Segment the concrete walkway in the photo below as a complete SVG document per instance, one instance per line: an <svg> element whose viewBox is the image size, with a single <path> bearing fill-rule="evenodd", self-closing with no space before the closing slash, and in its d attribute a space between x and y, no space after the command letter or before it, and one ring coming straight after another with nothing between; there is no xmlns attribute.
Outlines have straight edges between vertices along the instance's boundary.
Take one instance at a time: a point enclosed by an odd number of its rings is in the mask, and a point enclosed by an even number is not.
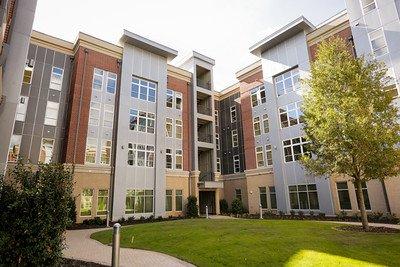
<svg viewBox="0 0 400 267"><path fill-rule="evenodd" d="M389 228L398 229L400 230L400 225L391 224L375 223L369 223L369 226L374 227L385 227ZM344 224L353 225L357 225L361 226L362 225L361 222L353 222L335 221L320 221L322 222L331 223Z"/></svg>
<svg viewBox="0 0 400 267"><path fill-rule="evenodd" d="M62 252L65 258L75 259L84 261L93 262L106 265L111 265L111 246L104 245L97 241L90 238L91 234L98 231L105 230L103 229L73 230L67 231L66 238L67 248ZM120 253L120 266L178 266L195 266L168 255L156 252L136 249L121 248Z"/></svg>

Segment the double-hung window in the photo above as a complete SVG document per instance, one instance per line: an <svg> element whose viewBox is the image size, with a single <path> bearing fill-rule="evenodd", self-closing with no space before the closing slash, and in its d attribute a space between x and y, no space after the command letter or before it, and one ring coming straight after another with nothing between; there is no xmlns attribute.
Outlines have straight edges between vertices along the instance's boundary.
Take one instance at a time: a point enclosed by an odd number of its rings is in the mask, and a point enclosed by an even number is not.
<svg viewBox="0 0 400 267"><path fill-rule="evenodd" d="M215 117L215 124L218 128L219 124L219 111L217 110L213 111L216 113L214 113Z"/></svg>
<svg viewBox="0 0 400 267"><path fill-rule="evenodd" d="M233 158L233 165L234 173L239 173L240 171L240 159L239 155L234 155Z"/></svg>
<svg viewBox="0 0 400 267"><path fill-rule="evenodd" d="M173 191L174 190L168 189L166 191L166 209L167 213L168 211L172 211L172 199Z"/></svg>
<svg viewBox="0 0 400 267"><path fill-rule="evenodd" d="M266 209L268 208L267 205L267 192L266 187L259 187L259 196L261 207L262 209Z"/></svg>
<svg viewBox="0 0 400 267"><path fill-rule="evenodd" d="M274 80L276 91L278 97L291 92L295 91L300 90L299 72L298 68L296 68L286 72L275 77Z"/></svg>
<svg viewBox="0 0 400 267"><path fill-rule="evenodd" d="M365 14L377 8L375 0L359 0L361 1L363 13Z"/></svg>
<svg viewBox="0 0 400 267"><path fill-rule="evenodd" d="M386 40L385 35L383 28L379 28L368 33L368 35L370 42L372 51L375 56L378 57L388 53L388 48Z"/></svg>
<svg viewBox="0 0 400 267"><path fill-rule="evenodd" d="M52 67L52 72L50 80L49 88L52 89L56 90L61 91L63 76L63 69L61 68L56 67Z"/></svg>
<svg viewBox="0 0 400 267"><path fill-rule="evenodd" d="M114 108L114 106L110 105L104 105L104 113L103 122L103 126L106 127L112 128L113 126L114 112L113 114Z"/></svg>
<svg viewBox="0 0 400 267"><path fill-rule="evenodd" d="M216 162L216 166L217 172L221 172L221 166L220 159L221 158L217 157Z"/></svg>
<svg viewBox="0 0 400 267"><path fill-rule="evenodd" d="M94 74L93 78L92 87L94 90L102 91L103 83L103 81L104 71L99 69L94 69Z"/></svg>
<svg viewBox="0 0 400 267"><path fill-rule="evenodd" d="M218 133L216 133L216 149L219 150L220 150L220 138Z"/></svg>
<svg viewBox="0 0 400 267"><path fill-rule="evenodd" d="M46 163L44 164L50 163L51 159L52 160L54 144L54 139L44 138L43 138L41 143L41 147L39 157L39 162L42 163Z"/></svg>
<svg viewBox="0 0 400 267"><path fill-rule="evenodd" d="M183 168L183 154L181 149L177 149L176 151L175 149L175 169L180 170L184 169Z"/></svg>
<svg viewBox="0 0 400 267"><path fill-rule="evenodd" d="M101 147L101 151L100 164L109 165L111 160L111 140L102 140L101 142L102 146Z"/></svg>
<svg viewBox="0 0 400 267"><path fill-rule="evenodd" d="M24 71L23 80L23 84L31 84L32 80L34 65L33 66L34 61L32 60L28 60L26 63Z"/></svg>
<svg viewBox="0 0 400 267"><path fill-rule="evenodd" d="M109 72L108 74L107 72L107 82L106 89L107 93L114 94L115 94L117 81L117 75Z"/></svg>
<svg viewBox="0 0 400 267"><path fill-rule="evenodd" d="M285 140L283 142L283 146L285 162L288 162L297 161L304 155L309 155L308 149L307 146L309 143L304 137L299 137L297 138Z"/></svg>
<svg viewBox="0 0 400 267"><path fill-rule="evenodd" d="M266 97L265 86L263 85L257 87L252 90L251 95L252 107L255 107L266 102Z"/></svg>
<svg viewBox="0 0 400 267"><path fill-rule="evenodd" d="M260 117L254 117L253 119L253 123L254 135L257 136L261 135Z"/></svg>
<svg viewBox="0 0 400 267"><path fill-rule="evenodd" d="M44 124L48 125L55 126L57 125L57 121L59 108L59 103L54 102L50 101L47 101L46 111L45 116Z"/></svg>
<svg viewBox="0 0 400 267"><path fill-rule="evenodd" d="M231 123L235 123L237 121L236 106L232 106L231 108L230 106L230 113Z"/></svg>
<svg viewBox="0 0 400 267"><path fill-rule="evenodd" d="M271 186L269 187L270 201L271 205L271 209L277 209L277 202L276 195L275 186Z"/></svg>
<svg viewBox="0 0 400 267"><path fill-rule="evenodd" d="M89 188L85 188L82 193L81 196L80 215L81 216L91 216L92 212L93 193L94 190Z"/></svg>
<svg viewBox="0 0 400 267"><path fill-rule="evenodd" d="M97 139L93 138L87 138L86 144L85 157L85 162L93 164L96 163L97 147Z"/></svg>
<svg viewBox="0 0 400 267"><path fill-rule="evenodd" d="M268 167L272 167L273 166L272 153L272 149L271 145L266 145L265 148L266 160L266 164Z"/></svg>
<svg viewBox="0 0 400 267"><path fill-rule="evenodd" d="M341 210L350 210L352 209L350 197L349 192L348 185L346 181L342 181L344 182L336 182L336 184L338 195L340 207Z"/></svg>
<svg viewBox="0 0 400 267"><path fill-rule="evenodd" d="M100 215L105 215L107 214L108 200L108 190L106 189L100 189L99 191L98 189L97 206L97 215L102 216Z"/></svg>
<svg viewBox="0 0 400 267"><path fill-rule="evenodd" d="M165 126L166 136L167 137L171 137L172 139L173 135L173 119L171 118L166 118Z"/></svg>
<svg viewBox="0 0 400 267"><path fill-rule="evenodd" d="M270 133L269 132L269 121L268 114L264 114L262 117L263 123L263 130L264 134Z"/></svg>
<svg viewBox="0 0 400 267"><path fill-rule="evenodd" d="M101 103L92 101L90 102L89 119L88 124L94 126L99 126L100 120L101 107Z"/></svg>
<svg viewBox="0 0 400 267"><path fill-rule="evenodd" d="M257 147L256 148L256 156L257 166L258 168L266 166L265 165L264 158L263 147L261 146Z"/></svg>
<svg viewBox="0 0 400 267"><path fill-rule="evenodd" d="M182 110L182 101L183 103L182 93L176 92L175 93L175 108L178 110Z"/></svg>
<svg viewBox="0 0 400 267"><path fill-rule="evenodd" d="M173 102L174 94L172 90L168 89L166 91L166 107L168 108L172 108L173 106Z"/></svg>
<svg viewBox="0 0 400 267"><path fill-rule="evenodd" d="M166 168L169 169L173 169L173 162L172 149L168 148L166 150Z"/></svg>
<svg viewBox="0 0 400 267"><path fill-rule="evenodd" d="M178 211L182 211L183 209L183 196L182 192L184 191L181 190L175 190L175 210Z"/></svg>
<svg viewBox="0 0 400 267"><path fill-rule="evenodd" d="M232 138L232 147L238 147L238 131L235 129L234 128L231 132Z"/></svg>
<svg viewBox="0 0 400 267"><path fill-rule="evenodd" d="M235 189L235 198L241 200L242 202L242 190L240 189Z"/></svg>
<svg viewBox="0 0 400 267"><path fill-rule="evenodd" d="M175 119L175 137L178 139L182 139L182 121L177 119L176 121Z"/></svg>
<svg viewBox="0 0 400 267"><path fill-rule="evenodd" d="M25 121L26 114L28 102L28 97L24 96L21 96L19 100L19 101L16 112L16 120L19 121Z"/></svg>

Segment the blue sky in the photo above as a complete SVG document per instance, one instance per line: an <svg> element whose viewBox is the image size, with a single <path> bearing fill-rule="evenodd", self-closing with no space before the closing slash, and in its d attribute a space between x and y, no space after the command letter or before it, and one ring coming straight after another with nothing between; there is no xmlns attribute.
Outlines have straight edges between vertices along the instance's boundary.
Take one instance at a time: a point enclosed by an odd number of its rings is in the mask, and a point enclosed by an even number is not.
<svg viewBox="0 0 400 267"><path fill-rule="evenodd" d="M124 28L131 31L166 45L179 51L179 55L183 56L193 50L199 52L215 59L216 63L214 70L215 90L221 90L235 82L235 72L258 59L249 53L249 47L270 33L298 17L303 15L316 25L331 17L345 8L344 0L205 0L198 1L190 0L70 0L67 1L39 0L33 29L73 42L79 30L110 42L117 43Z"/></svg>

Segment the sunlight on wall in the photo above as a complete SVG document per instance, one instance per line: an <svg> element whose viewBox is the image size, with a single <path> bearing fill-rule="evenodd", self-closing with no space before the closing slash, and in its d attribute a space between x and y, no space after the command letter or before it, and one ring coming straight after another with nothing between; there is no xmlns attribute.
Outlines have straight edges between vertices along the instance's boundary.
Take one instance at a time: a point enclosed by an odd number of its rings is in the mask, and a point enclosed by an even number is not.
<svg viewBox="0 0 400 267"><path fill-rule="evenodd" d="M285 265L286 267L303 266L335 266L358 267L362 267L366 266L373 267L384 266L367 262L330 254L308 250L301 250L289 259L289 260Z"/></svg>

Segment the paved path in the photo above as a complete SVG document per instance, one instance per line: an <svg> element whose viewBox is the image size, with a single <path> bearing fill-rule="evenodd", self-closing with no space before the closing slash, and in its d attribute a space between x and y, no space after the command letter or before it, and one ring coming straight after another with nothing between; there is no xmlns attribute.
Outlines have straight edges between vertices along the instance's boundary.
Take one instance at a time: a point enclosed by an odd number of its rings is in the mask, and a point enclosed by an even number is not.
<svg viewBox="0 0 400 267"><path fill-rule="evenodd" d="M106 265L111 265L111 246L104 245L97 241L90 238L90 235L95 232L103 230L105 229L90 229L88 230L71 230L66 232L66 239L67 247L63 252L64 257L67 258L80 260L98 263ZM190 264L168 255L156 252L136 249L121 248L120 255L120 266L178 266L194 266Z"/></svg>
<svg viewBox="0 0 400 267"><path fill-rule="evenodd" d="M400 230L400 225L391 224L375 223L369 223L369 226L376 227L385 227L389 228L398 229ZM353 222L335 221L322 221L320 222L334 223L341 224L358 225L362 226L361 222Z"/></svg>

